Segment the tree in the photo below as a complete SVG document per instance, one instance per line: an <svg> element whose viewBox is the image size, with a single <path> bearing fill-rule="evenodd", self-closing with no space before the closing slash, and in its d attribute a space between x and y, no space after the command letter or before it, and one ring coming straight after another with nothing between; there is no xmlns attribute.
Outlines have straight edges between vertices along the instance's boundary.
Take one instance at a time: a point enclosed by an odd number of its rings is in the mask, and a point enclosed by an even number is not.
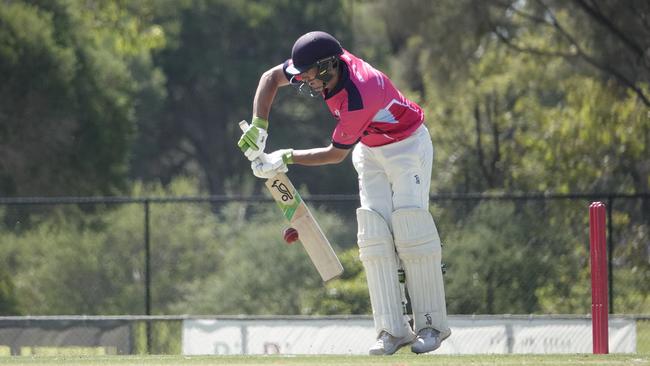
<svg viewBox="0 0 650 366"><path fill-rule="evenodd" d="M98 15L80 5L65 1L36 1L28 3L11 1L0 8L0 76L0 118L2 145L0 161L0 191L4 195L68 195L113 194L127 191L127 166L130 146L134 133L134 97L137 87L130 76L125 55L119 51L112 33L106 28L94 29Z"/></svg>
<svg viewBox="0 0 650 366"><path fill-rule="evenodd" d="M0 269L0 315L6 316L13 315L20 315L20 309L17 298L15 292L15 287L11 278L4 270Z"/></svg>
<svg viewBox="0 0 650 366"><path fill-rule="evenodd" d="M360 261L358 248L355 247L339 253L339 257L345 270L340 278L330 282L325 286L317 287L309 290L304 298L303 309L303 313L308 314L330 315L343 314L371 314L372 310L367 285L367 281L361 260Z"/></svg>
<svg viewBox="0 0 650 366"><path fill-rule="evenodd" d="M647 71L634 51L620 49L631 45L610 45L619 34L604 32L600 23L577 7L577 2L525 1L500 2L462 1L447 3L433 11L419 1L385 2L377 9L387 24L382 29L396 53L389 58L390 72L421 97L437 154L433 177L434 189L453 192L518 191L571 192L594 191L648 192L649 122L647 105L643 97L648 92ZM464 217L479 217L492 223L475 228L478 222L453 229L463 231L462 245L466 240L491 245L497 240L494 251L508 245L508 240L499 235L510 226L508 222L495 224L489 215L482 216L482 205L467 204L445 208L439 217L451 217L465 224ZM599 8L614 26L605 29L621 29L631 33L632 44L647 44L646 6L635 2L591 2L582 5ZM648 245L631 234L617 243L616 260L635 270L621 273L621 277L640 278L647 272L647 264L637 262ZM539 300L545 310L548 303L582 289L570 284L581 264L571 255L565 270L555 274L563 281L554 292L539 288L534 295L555 297ZM649 207L645 199L640 210L617 204L614 215L616 228L623 228L630 219L633 233L646 232ZM584 225L582 211L554 211L559 218L571 215L574 225ZM628 285L620 302L631 303L643 291ZM467 312L485 305L460 302L453 307ZM549 230L570 230L556 221L549 223ZM450 262L459 261L461 252L448 251ZM596 72L594 65L606 64L610 73ZM459 287L451 286L450 297L469 284L469 280ZM476 271L480 282L489 273ZM564 241L575 249L582 243ZM532 239L541 234L528 231L527 235ZM564 308L574 312L578 307L574 304ZM635 9L636 13L629 18L623 15ZM408 16L413 8L419 9L413 17ZM447 277L455 276L452 266ZM408 27L399 23L408 18ZM567 286L568 292L558 289Z"/></svg>
<svg viewBox="0 0 650 366"><path fill-rule="evenodd" d="M54 208L54 214L43 215L27 232L3 230L1 234L3 245L0 249L0 268L7 269L13 276L15 298L19 300L22 312L32 314L143 314L145 309L144 207L140 203L105 207L96 204L82 216L76 206ZM151 288L153 312L164 313L185 291L188 284L221 268L223 258L220 252L220 238L215 235L218 222L209 205L189 204L183 207L161 203L151 206ZM165 189L157 185L135 185L133 192L136 196L166 196L197 195L197 183L186 179L177 179Z"/></svg>
<svg viewBox="0 0 650 366"><path fill-rule="evenodd" d="M316 27L330 30L345 41L345 27L341 1L321 2L297 2L277 1L261 3L244 1L196 0L176 9L177 16L172 20L160 20L173 39L156 57L156 64L161 66L167 78L168 99L161 117L162 123L158 138L161 172L164 182L180 172L188 172L201 175L206 188L212 195L242 190L242 182L253 183L247 162L235 145L241 133L237 124L240 120L250 118L253 95L262 72L290 57L291 46L299 35ZM268 150L279 147L306 147L310 144L326 144L335 121L318 102L292 98L290 108L287 97L296 91L284 87L272 112ZM340 186L342 181L355 188L356 182L347 175L340 179L327 178L327 174L307 175L297 169L314 192L320 187ZM332 120L331 127L319 120ZM297 142L295 136L301 136Z"/></svg>
<svg viewBox="0 0 650 366"><path fill-rule="evenodd" d="M253 212L247 212L247 220L241 220L242 205L233 204L223 208L221 214L226 223L219 226L220 252L223 256L223 264L208 275L200 277L185 287L185 292L169 309L174 313L207 314L268 314L303 315L340 313L352 309L368 310L361 306L364 296L357 291L342 292L323 301L319 296L324 292L333 293L323 289L323 283L301 244L287 246L282 237L283 220L274 202L257 205ZM339 217L325 211L313 210L315 216L330 240L339 253L341 248L351 246L342 239L351 236L349 230L341 230L343 223ZM352 257L346 255L344 261L345 269L348 273L359 274ZM333 281L340 284L328 285L328 289L340 288L345 291L351 287L341 281Z"/></svg>
<svg viewBox="0 0 650 366"><path fill-rule="evenodd" d="M490 4L492 8L490 21L494 34L508 46L520 52L541 56L561 57L573 64L585 63L599 71L604 78L614 80L620 87L631 90L643 103L646 107L650 107L650 91L646 88L650 79L650 28L647 19L650 14L650 5L647 1L637 0L624 2L612 0L590 0L555 1L549 0L523 1L513 1L491 0ZM550 32L550 44L541 44L531 41L530 35L537 31Z"/></svg>

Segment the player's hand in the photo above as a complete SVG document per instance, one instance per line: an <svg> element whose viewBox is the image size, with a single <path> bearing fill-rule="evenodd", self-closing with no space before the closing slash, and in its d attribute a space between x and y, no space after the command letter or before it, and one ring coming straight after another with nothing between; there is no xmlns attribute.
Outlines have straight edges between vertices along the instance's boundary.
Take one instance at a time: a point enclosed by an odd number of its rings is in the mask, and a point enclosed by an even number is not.
<svg viewBox="0 0 650 366"><path fill-rule="evenodd" d="M247 158L251 161L253 161L265 152L264 150L268 134L267 131L268 125L268 121L259 117L254 117L252 120L252 124L244 131L238 142L239 147Z"/></svg>
<svg viewBox="0 0 650 366"><path fill-rule="evenodd" d="M251 162L251 168L253 173L256 177L264 179L268 179L273 177L280 173L284 173L288 171L287 165L283 164L275 167L269 163L265 162L259 158Z"/></svg>
<svg viewBox="0 0 650 366"><path fill-rule="evenodd" d="M293 149L282 149L269 154L264 154L262 155L251 163L251 168L255 176L259 178L268 179L280 173L284 173L288 171L288 164L292 163L292 159Z"/></svg>
<svg viewBox="0 0 650 366"><path fill-rule="evenodd" d="M287 165L293 163L293 149L280 149L268 154L264 154L263 160L269 164L273 169L277 169L283 166L288 170Z"/></svg>

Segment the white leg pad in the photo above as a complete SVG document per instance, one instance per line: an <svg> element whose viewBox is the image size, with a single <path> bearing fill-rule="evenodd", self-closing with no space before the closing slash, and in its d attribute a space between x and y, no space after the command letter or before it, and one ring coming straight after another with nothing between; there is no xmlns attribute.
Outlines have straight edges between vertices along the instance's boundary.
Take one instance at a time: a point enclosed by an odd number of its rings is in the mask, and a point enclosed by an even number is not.
<svg viewBox="0 0 650 366"><path fill-rule="evenodd" d="M403 337L412 332L402 313L400 285L398 279L397 268L397 258L391 233L385 220L376 212L370 209L357 208L358 230L358 241L360 257L365 269L375 325L377 334L384 330L396 337Z"/></svg>
<svg viewBox="0 0 650 366"><path fill-rule="evenodd" d="M406 208L394 211L392 215L392 222L396 248L406 274L406 282L410 297L414 320L414 328L416 332L428 327L438 330L444 336L449 333L444 288L441 265L441 242L435 224L431 215L427 210L419 208Z"/></svg>

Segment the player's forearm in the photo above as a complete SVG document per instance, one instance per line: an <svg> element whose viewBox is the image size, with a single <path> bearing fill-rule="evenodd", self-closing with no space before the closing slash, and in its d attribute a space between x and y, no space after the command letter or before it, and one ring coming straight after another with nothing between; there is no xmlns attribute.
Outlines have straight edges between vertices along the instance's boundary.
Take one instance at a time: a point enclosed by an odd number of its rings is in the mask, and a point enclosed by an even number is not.
<svg viewBox="0 0 650 366"><path fill-rule="evenodd" d="M268 120L270 112L271 106L275 97L278 88L272 80L269 80L269 76L265 73L260 80L255 96L253 106L253 116L259 117Z"/></svg>
<svg viewBox="0 0 650 366"><path fill-rule="evenodd" d="M347 150L334 149L330 146L328 147L307 149L305 150L293 150L292 160L294 164L310 166L314 166L339 163L344 160L348 153Z"/></svg>

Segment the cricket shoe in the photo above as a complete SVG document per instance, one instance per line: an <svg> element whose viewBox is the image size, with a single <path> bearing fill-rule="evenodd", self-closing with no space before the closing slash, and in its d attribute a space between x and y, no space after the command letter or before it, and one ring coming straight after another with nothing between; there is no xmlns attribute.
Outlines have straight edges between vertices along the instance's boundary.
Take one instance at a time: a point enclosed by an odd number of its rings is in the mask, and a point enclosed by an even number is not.
<svg viewBox="0 0 650 366"><path fill-rule="evenodd" d="M439 331L432 328L424 328L419 331L415 340L412 344L411 347L412 352L419 354L433 351L439 348L443 340L444 340L450 336L451 332L452 331L448 330L444 333L439 332Z"/></svg>
<svg viewBox="0 0 650 366"><path fill-rule="evenodd" d="M395 337L385 331L382 331L379 336L376 343L369 349L369 355L392 355L400 348L411 343L415 338L415 334L409 331L407 335L403 337Z"/></svg>

